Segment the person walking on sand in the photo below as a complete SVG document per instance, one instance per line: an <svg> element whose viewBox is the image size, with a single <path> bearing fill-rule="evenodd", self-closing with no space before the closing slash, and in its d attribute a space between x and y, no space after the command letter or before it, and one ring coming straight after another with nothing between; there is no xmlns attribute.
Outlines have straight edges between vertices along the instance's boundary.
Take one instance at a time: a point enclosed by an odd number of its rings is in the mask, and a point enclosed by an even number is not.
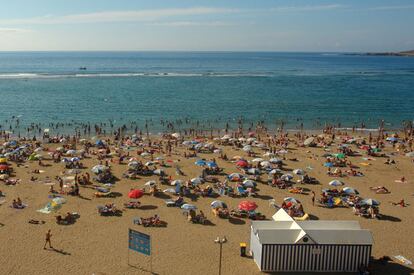
<svg viewBox="0 0 414 275"><path fill-rule="evenodd" d="M46 249L46 244L49 244L49 248L53 248L51 244L51 239L52 233L51 235L51 231L50 228L46 234L44 248L42 249Z"/></svg>
<svg viewBox="0 0 414 275"><path fill-rule="evenodd" d="M311 196L313 207L315 203L315 193L313 190L311 193Z"/></svg>

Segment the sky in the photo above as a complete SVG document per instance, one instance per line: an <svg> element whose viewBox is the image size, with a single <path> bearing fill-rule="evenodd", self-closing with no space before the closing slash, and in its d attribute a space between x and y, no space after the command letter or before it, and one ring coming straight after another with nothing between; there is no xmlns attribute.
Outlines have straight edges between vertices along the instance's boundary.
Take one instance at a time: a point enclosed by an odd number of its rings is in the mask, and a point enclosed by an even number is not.
<svg viewBox="0 0 414 275"><path fill-rule="evenodd" d="M0 0L0 51L136 51L143 50L186 51L272 51L335 52L397 51L414 49L414 0L252 0L153 0L149 1L131 0Z"/></svg>

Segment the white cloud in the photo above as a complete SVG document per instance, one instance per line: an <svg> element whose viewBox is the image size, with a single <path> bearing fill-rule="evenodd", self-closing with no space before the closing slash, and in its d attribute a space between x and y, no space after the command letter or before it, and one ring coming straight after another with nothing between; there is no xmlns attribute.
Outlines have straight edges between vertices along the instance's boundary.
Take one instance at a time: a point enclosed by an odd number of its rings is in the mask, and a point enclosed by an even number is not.
<svg viewBox="0 0 414 275"><path fill-rule="evenodd" d="M272 8L271 11L283 12L298 11L320 11L329 10L338 9L346 7L346 6L338 4L331 4L327 5L318 5L298 6L284 6Z"/></svg>
<svg viewBox="0 0 414 275"><path fill-rule="evenodd" d="M106 11L64 15L48 15L28 18L6 19L0 19L0 25L38 25L43 24L47 25L54 24L73 24L96 23L127 22L153 22L174 17L187 16L210 15L257 12L261 13L272 12L285 12L308 11L320 11L337 9L345 7L345 6L338 4L330 4L328 5L287 6L283 6L266 9L248 9L226 8L204 7L173 8L167 9L153 9L126 11ZM192 23L190 24L181 24L184 25L201 25L201 23Z"/></svg>
<svg viewBox="0 0 414 275"><path fill-rule="evenodd" d="M207 21L209 22L203 21L172 21L168 22L155 22L149 23L146 25L155 26L161 26L178 27L182 27L201 26L218 27L231 26L235 26L236 24L230 22L216 21Z"/></svg>
<svg viewBox="0 0 414 275"><path fill-rule="evenodd" d="M27 29L11 28L0 28L0 34L15 33L25 33L30 31L32 31Z"/></svg>
<svg viewBox="0 0 414 275"><path fill-rule="evenodd" d="M45 16L22 19L16 19L0 20L0 24L18 25L19 24L69 24L92 23L121 22L130 22L153 21L165 18L181 16L190 16L216 14L225 14L238 12L238 9L201 7L200 7L195 7L191 8L161 9L154 9L130 11L108 11L89 13L77 14L58 16L49 15Z"/></svg>
<svg viewBox="0 0 414 275"><path fill-rule="evenodd" d="M395 10L410 9L414 9L414 5L403 5L399 6L381 6L370 8L370 10Z"/></svg>

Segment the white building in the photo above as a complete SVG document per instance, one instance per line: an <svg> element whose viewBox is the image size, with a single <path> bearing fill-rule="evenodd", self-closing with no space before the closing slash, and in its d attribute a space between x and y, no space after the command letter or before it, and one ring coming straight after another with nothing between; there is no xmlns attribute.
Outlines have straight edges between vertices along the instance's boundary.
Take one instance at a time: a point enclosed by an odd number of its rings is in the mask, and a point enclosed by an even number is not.
<svg viewBox="0 0 414 275"><path fill-rule="evenodd" d="M271 272L276 271L299 271L338 272L342 271L347 272L356 272L361 265L368 266L370 258L373 241L371 231L362 229L357 221L296 221L289 216L282 208L273 217L273 221L252 221L251 228L250 250L256 263L261 271Z"/></svg>

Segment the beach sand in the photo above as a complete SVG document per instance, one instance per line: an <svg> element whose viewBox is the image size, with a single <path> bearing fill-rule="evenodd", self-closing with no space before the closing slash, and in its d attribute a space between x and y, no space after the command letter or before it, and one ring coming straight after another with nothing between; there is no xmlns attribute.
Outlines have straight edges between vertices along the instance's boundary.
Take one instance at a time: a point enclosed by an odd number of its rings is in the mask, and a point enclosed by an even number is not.
<svg viewBox="0 0 414 275"><path fill-rule="evenodd" d="M0 208L0 258L1 274L145 274L150 268L150 258L128 250L128 227L152 235L152 270L158 274L218 274L219 246L213 242L217 236L225 236L229 240L223 246L223 259L222 274L260 274L259 269L250 257L240 257L239 242L249 243L250 220L246 219L221 219L211 214L210 203L215 199L199 197L195 202L186 197L185 201L194 204L206 214L211 224L203 225L189 223L180 209L166 207L163 199L146 195L140 199L143 208L124 211L122 217L102 217L97 212L97 205L113 202L120 207L129 200L127 195L130 188L142 188L146 181L159 179L154 176L141 178L136 180L123 179L121 175L127 170L127 165L111 164L113 172L120 180L112 190L124 195L116 198L95 198L93 188L81 187L80 192L83 198L67 196L67 202L57 213L63 215L67 212L78 212L80 217L75 224L66 226L55 224L56 213L43 214L36 211L52 200L48 196L49 186L41 182L34 183L29 180L33 169L40 169L46 172L35 175L41 180L47 177L53 179L64 170L64 164L46 160L50 167L39 167L37 162L26 161L27 167L12 165L16 176L22 182L14 186L0 185L0 189L6 194L6 201ZM358 220L363 228L371 230L374 238L373 257L401 255L414 261L414 241L411 237L414 227L412 211L413 205L414 164L409 157L395 155L396 165L386 165L384 157L366 162L360 157L347 157L355 164L369 162L370 166L360 166L365 177L346 177L341 179L346 185L356 188L364 198L375 198L381 202L380 211L385 218L381 220L362 218L354 215L351 208L338 208L328 209L312 204L310 195L293 195L287 191L258 183L259 196L250 198L259 205L258 211L270 218L276 210L269 206L269 199L275 199L280 206L284 197L293 196L301 201L306 212L319 219L326 220ZM324 167L323 148L298 148L290 145L288 158L298 158L297 162L285 161L287 169L301 168L320 181L321 185L303 185L316 192L318 198L323 188L328 188L328 182L336 178L328 176ZM194 164L195 158L186 159L178 155L164 158L172 160L181 167L186 176L176 176L174 167L164 169L174 179L191 179L201 174L202 168ZM168 223L166 228L145 227L133 224L133 217L147 217L157 214ZM384 266L374 265L375 274L408 274L412 272L411 267L390 263ZM234 163L219 159L217 154L199 154L199 158L210 159L214 157L226 173L238 172ZM229 158L238 155L251 160L244 151L221 146ZM49 228L52 232L52 244L56 250L43 250L45 234ZM17 210L9 207L12 200L18 197L29 206L25 209ZM224 196L218 199L225 201L231 208L237 208L238 203L246 198L232 198ZM385 185L392 194L376 194L368 187ZM88 171L99 162L94 158L82 160ZM411 205L405 207L393 206L389 202L397 202L402 199ZM28 219L45 220L45 224L28 224ZM408 182L402 183L394 182L404 175ZM388 153L396 151L389 145L384 151ZM254 147L260 157L265 152ZM181 147L177 150L182 153L186 147ZM60 146L46 144L46 148ZM129 254L130 264L137 267L127 266ZM332 146L332 152L336 152L336 146ZM159 185L163 190L169 186Z"/></svg>

